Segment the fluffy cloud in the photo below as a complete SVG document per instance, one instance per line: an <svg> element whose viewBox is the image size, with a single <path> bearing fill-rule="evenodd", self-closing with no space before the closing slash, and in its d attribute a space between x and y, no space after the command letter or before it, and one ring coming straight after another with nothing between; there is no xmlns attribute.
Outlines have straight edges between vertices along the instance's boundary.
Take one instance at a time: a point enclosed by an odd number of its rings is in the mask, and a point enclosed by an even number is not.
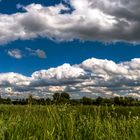
<svg viewBox="0 0 140 140"><path fill-rule="evenodd" d="M131 61L118 63L118 64L114 62L109 60L105 60L101 59L92 58L84 61L80 64L74 65L64 64L55 68L51 68L47 70L42 70L34 72L30 77L25 76L21 74L15 73L0 73L0 91L2 96L6 97L10 95L12 97L27 97L31 93L36 97L50 97L54 92L61 91L65 91L70 93L73 98L79 98L83 96L94 97L102 96L103 97L125 96L130 97L140 98L140 59L138 58L132 59Z"/></svg>
<svg viewBox="0 0 140 140"><path fill-rule="evenodd" d="M47 57L46 52L40 49L34 50L30 48L26 48L26 49L30 54L29 55L37 56L38 57L42 59L45 59Z"/></svg>
<svg viewBox="0 0 140 140"><path fill-rule="evenodd" d="M8 52L7 52L9 56L14 57L12 58L20 59L24 56L20 50L18 49L14 49L12 50L8 50Z"/></svg>
<svg viewBox="0 0 140 140"><path fill-rule="evenodd" d="M63 64L63 65L56 68L51 68L47 70L43 70L34 72L31 77L32 77L33 81L31 84L33 86L45 86L45 85L49 86L53 85L57 86L57 85L61 86L62 85L66 85L78 83L83 81L84 80L86 75L84 70L83 69L78 67L72 66L69 64Z"/></svg>
<svg viewBox="0 0 140 140"><path fill-rule="evenodd" d="M31 56L35 56L39 58L44 59L47 57L46 52L40 49L34 50L30 48L26 48L24 49L26 50L22 51L18 49L11 49L7 51L7 54L12 57L18 59L20 59L24 57Z"/></svg>
<svg viewBox="0 0 140 140"><path fill-rule="evenodd" d="M109 42L115 41L140 42L140 38L139 34L140 28L140 10L139 8L140 4L140 0L99 0L65 0L65 3L61 3L54 6L50 6L46 7L39 4L32 4L25 6L18 4L16 8L21 8L26 11L21 13L19 12L11 15L5 14L0 14L0 44L8 43L8 42L17 40L18 39L22 39L22 40L35 38L40 36L42 37L46 37L53 40L66 41L64 40L70 41L74 39L85 40L90 40L94 41L95 40Z"/></svg>
<svg viewBox="0 0 140 140"><path fill-rule="evenodd" d="M17 73L9 72L11 73L1 73L0 76L0 85L1 89L3 87L8 87L6 88L11 87L15 87L18 86L16 87L20 86L18 87L22 86L20 87L24 86L28 86L30 83L30 78L27 77Z"/></svg>

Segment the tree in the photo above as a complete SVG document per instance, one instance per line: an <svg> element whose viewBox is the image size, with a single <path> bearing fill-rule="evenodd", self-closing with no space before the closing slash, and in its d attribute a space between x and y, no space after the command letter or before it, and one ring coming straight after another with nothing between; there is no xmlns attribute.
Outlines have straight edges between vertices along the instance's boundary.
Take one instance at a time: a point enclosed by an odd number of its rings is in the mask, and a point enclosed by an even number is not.
<svg viewBox="0 0 140 140"><path fill-rule="evenodd" d="M49 98L46 99L46 104L49 105L52 103L51 99Z"/></svg>
<svg viewBox="0 0 140 140"><path fill-rule="evenodd" d="M83 97L82 100L83 105L92 105L92 99L91 98Z"/></svg>
<svg viewBox="0 0 140 140"><path fill-rule="evenodd" d="M28 100L28 105L31 106L32 104L33 97L30 93Z"/></svg>
<svg viewBox="0 0 140 140"><path fill-rule="evenodd" d="M60 96L61 100L68 100L66 101L70 100L70 95L68 93L64 92L61 93L61 98Z"/></svg>
<svg viewBox="0 0 140 140"><path fill-rule="evenodd" d="M57 102L58 101L60 100L60 93L54 93L53 96L53 101Z"/></svg>
<svg viewBox="0 0 140 140"><path fill-rule="evenodd" d="M102 97L98 97L96 100L97 105L102 105L103 102L103 98Z"/></svg>
<svg viewBox="0 0 140 140"><path fill-rule="evenodd" d="M120 98L118 97L114 97L114 104L116 105L120 105L121 103Z"/></svg>
<svg viewBox="0 0 140 140"><path fill-rule="evenodd" d="M65 103L70 101L70 95L68 93L64 92L60 93L54 93L53 97L53 101L56 103Z"/></svg>

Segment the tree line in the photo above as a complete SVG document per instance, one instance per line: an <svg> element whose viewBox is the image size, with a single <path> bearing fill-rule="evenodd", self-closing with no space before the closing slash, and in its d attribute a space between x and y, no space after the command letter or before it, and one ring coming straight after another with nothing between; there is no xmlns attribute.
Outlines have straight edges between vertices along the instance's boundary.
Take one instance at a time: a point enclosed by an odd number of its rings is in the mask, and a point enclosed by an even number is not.
<svg viewBox="0 0 140 140"><path fill-rule="evenodd" d="M105 105L109 106L113 105L122 106L140 106L140 100L130 97L119 97L109 98L105 98L99 97L95 99L84 97L80 99L71 99L69 94L65 92L61 92L63 93L54 93L52 99L48 98L44 99L45 98L36 99L31 95L26 99L20 99L12 100L9 98L5 99L0 97L0 104L4 104L21 105L52 105L54 104L59 105L63 104L78 105L94 105L98 106L101 105L105 106Z"/></svg>

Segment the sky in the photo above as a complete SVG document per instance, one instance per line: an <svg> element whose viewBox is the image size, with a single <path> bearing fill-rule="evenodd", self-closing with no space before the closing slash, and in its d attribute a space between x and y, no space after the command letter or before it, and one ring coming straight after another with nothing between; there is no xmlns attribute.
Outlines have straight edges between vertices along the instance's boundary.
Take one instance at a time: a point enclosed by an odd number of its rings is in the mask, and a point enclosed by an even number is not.
<svg viewBox="0 0 140 140"><path fill-rule="evenodd" d="M84 96L95 98L99 96L108 98L118 96L140 98L140 18L140 4L139 0L90 0L19 0L12 1L8 0L1 0L0 3L0 92L2 97L19 98L25 98L32 94L34 98L44 98L51 97L54 92L66 92L70 93L71 98L80 98Z"/></svg>

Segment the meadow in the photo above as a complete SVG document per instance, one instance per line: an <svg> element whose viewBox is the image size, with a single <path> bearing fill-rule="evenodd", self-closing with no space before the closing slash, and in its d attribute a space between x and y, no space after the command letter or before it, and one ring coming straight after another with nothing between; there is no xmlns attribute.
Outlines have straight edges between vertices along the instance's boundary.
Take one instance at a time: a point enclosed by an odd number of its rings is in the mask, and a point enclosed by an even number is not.
<svg viewBox="0 0 140 140"><path fill-rule="evenodd" d="M44 106L34 105L30 106L10 105L0 105L0 140L140 140L140 107L121 107L109 106L111 107L103 106L85 106L81 105L77 106L65 105L49 105Z"/></svg>

